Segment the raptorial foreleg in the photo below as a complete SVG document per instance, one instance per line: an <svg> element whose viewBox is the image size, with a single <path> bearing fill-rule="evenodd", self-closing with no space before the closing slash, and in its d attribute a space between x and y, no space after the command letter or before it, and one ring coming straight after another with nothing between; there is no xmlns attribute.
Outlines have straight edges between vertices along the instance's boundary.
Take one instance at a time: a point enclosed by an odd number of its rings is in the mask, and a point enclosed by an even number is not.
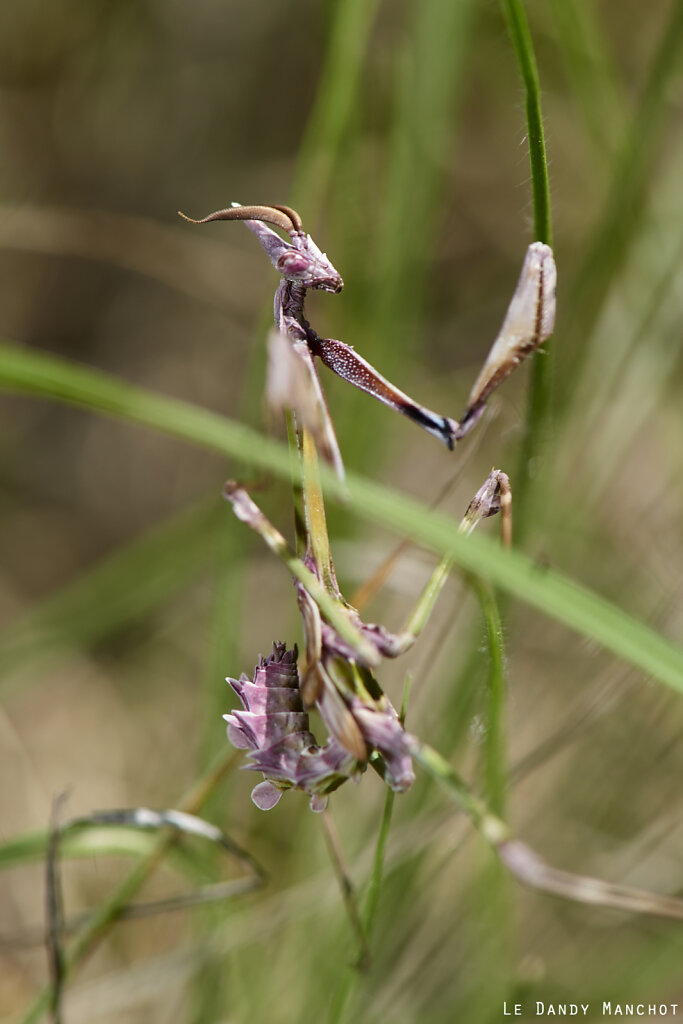
<svg viewBox="0 0 683 1024"><path fill-rule="evenodd" d="M408 417L429 432L441 440L452 450L459 425L455 420L440 415L419 404L392 384L350 346L338 340L320 338L312 332L309 342L311 349L327 367L344 380L377 399L384 404Z"/></svg>

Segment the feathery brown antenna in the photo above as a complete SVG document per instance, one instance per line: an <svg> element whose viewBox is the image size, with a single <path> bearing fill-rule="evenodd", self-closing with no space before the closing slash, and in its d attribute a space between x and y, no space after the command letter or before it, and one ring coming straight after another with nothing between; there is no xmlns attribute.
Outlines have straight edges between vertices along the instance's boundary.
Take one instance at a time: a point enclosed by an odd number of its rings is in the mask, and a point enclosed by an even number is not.
<svg viewBox="0 0 683 1024"><path fill-rule="evenodd" d="M239 205L216 211L201 219L194 219L179 211L179 215L191 223L200 224L221 220L256 220L272 224L291 234L301 230L301 220L296 211L284 206L268 206L264 205L248 206Z"/></svg>

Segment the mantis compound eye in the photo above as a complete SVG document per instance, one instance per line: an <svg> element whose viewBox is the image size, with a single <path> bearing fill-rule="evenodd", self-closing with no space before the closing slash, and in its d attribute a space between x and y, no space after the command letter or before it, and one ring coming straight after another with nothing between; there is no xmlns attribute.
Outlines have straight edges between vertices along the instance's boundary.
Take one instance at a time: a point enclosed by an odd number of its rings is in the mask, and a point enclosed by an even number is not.
<svg viewBox="0 0 683 1024"><path fill-rule="evenodd" d="M279 273L289 280L301 282L305 287L327 291L336 294L342 290L343 282L340 276L327 260L323 261L315 256L296 250L288 250L279 256L275 265Z"/></svg>
<svg viewBox="0 0 683 1024"><path fill-rule="evenodd" d="M290 278L302 279L308 276L313 269L311 260L303 254L295 251L287 251L278 258L276 265L276 269L284 276Z"/></svg>

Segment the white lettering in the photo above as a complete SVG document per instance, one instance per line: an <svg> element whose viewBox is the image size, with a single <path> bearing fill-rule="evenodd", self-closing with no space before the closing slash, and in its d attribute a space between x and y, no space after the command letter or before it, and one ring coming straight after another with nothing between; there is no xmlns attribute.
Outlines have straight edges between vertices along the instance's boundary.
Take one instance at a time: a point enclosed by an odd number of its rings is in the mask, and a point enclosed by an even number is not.
<svg viewBox="0 0 683 1024"><path fill-rule="evenodd" d="M513 1009L509 1010L507 1007L507 1002L504 1002L503 1009L503 1016L512 1015L521 1016L521 1004L517 1003L513 1004Z"/></svg>
<svg viewBox="0 0 683 1024"><path fill-rule="evenodd" d="M585 1018L590 1009L590 1003L548 1003L538 1000L535 1004L535 1016L578 1016L580 1011ZM623 1008L606 1000L603 1004L603 1015L618 1014L623 1014ZM511 1004L504 1003L504 1016L512 1015ZM521 1004L514 1004L514 1015L522 1015Z"/></svg>

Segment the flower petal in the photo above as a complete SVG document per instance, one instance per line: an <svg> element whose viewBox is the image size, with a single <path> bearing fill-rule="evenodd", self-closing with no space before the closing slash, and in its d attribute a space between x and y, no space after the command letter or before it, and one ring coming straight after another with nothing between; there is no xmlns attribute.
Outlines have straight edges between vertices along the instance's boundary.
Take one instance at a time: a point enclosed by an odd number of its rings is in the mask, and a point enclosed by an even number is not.
<svg viewBox="0 0 683 1024"><path fill-rule="evenodd" d="M261 782L252 790L251 797L255 805L260 809L266 811L271 809L278 803L282 796L283 791L268 781Z"/></svg>

